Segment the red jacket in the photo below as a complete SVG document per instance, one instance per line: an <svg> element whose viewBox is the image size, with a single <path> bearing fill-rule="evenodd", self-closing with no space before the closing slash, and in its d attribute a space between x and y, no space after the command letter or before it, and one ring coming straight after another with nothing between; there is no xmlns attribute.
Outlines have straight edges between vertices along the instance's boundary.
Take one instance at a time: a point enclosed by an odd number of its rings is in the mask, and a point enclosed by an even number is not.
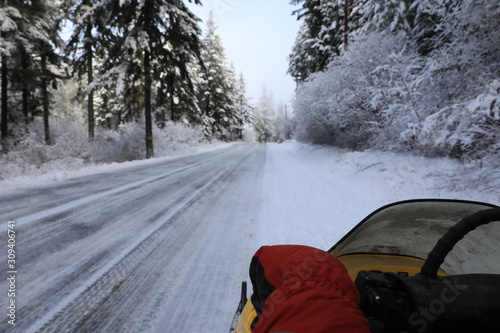
<svg viewBox="0 0 500 333"><path fill-rule="evenodd" d="M290 245L266 246L259 249L252 259L250 270L250 275L254 290L252 297L252 302L258 314L252 333L290 332L299 333L330 333L335 332L366 333L370 332L367 321L359 307L360 299L359 294L342 263L329 253L311 247Z"/></svg>

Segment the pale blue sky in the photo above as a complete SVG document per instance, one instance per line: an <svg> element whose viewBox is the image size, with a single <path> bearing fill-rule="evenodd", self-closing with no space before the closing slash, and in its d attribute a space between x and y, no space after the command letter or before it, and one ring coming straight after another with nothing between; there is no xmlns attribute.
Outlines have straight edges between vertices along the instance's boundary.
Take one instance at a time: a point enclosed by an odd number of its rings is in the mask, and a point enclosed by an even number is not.
<svg viewBox="0 0 500 333"><path fill-rule="evenodd" d="M233 63L238 73L242 71L247 83L247 94L255 104L261 95L264 83L268 90L273 92L276 104L281 100L288 105L293 95L295 84L292 78L286 74L288 66L287 57L291 50L301 23L291 14L295 7L289 4L289 0L201 0L203 6L195 6L187 2L190 8L198 17L204 21L209 17L209 10L213 10L218 28L217 33L222 39L228 61Z"/></svg>

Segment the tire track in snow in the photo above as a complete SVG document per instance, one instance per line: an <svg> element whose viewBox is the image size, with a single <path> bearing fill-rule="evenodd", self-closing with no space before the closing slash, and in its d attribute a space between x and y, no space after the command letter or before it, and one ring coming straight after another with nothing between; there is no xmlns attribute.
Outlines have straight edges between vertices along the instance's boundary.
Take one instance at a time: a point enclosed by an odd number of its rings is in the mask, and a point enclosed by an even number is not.
<svg viewBox="0 0 500 333"><path fill-rule="evenodd" d="M113 302L124 305L134 299L133 294L139 295L152 283L153 275L146 279L140 279L142 269L136 269L145 265L152 267L163 258L177 255L175 248L164 251L157 251L173 237L177 234L176 229L180 230L187 227L174 222L210 190L215 186L221 184L250 153L245 153L243 157L238 158L190 195L182 200L174 211L170 210L162 215L157 214L157 221L153 223L152 227L143 233L132 243L112 258L108 258L103 266L86 278L84 282L80 281L80 286L69 293L48 311L43 317L37 319L25 332L75 332L89 332L96 331L110 313L108 303ZM143 321L137 320L138 326ZM113 320L119 320L116 316ZM155 181L151 179L147 181Z"/></svg>
<svg viewBox="0 0 500 333"><path fill-rule="evenodd" d="M39 290L36 298L24 296L22 307L18 312L23 314L18 326L23 327L30 323L40 319L42 313L46 313L63 298L68 297L74 290L78 288L101 267L116 254L116 250L110 247L102 249L92 248L77 253L73 251L74 261L68 255L67 247L80 240L98 236L106 224L101 221L95 221L89 225L79 223L75 226L74 220L91 221L96 210L88 209L91 203L105 198L106 208L109 206L110 200L115 201L123 200L123 196L140 196L147 185L164 180L204 165L213 160L213 158L192 164L186 167L178 168L154 177L149 177L105 192L69 202L57 207L30 215L27 219L21 218L16 221L17 233L21 236L18 248L20 253L18 266L21 273L20 277L26 279L22 284L21 292L35 288ZM178 202L164 207L149 219L148 225L157 218L176 208ZM56 270L53 266L43 268L47 256L56 261L63 260ZM7 328L5 322L0 322L0 332ZM206 177L197 180L201 185L209 180ZM42 287L33 283L33 278L43 285ZM182 195L179 201L186 197L187 193ZM134 209L130 203L126 209ZM33 271L40 274L35 278ZM0 281L0 291L4 288ZM109 227L103 231L109 231ZM63 187L68 187L66 183Z"/></svg>
<svg viewBox="0 0 500 333"><path fill-rule="evenodd" d="M53 217L73 210L77 208L114 194L118 194L140 188L148 184L163 180L187 170L201 165L207 163L206 161L199 163L175 170L161 175L150 177L128 184L124 185L78 199L53 207L45 209L35 213L17 219L16 224L20 227L26 226L26 225L35 221L42 222Z"/></svg>
<svg viewBox="0 0 500 333"><path fill-rule="evenodd" d="M152 179L163 176L156 171L150 172L159 168L173 169L172 173L186 171L214 161L214 158L226 155L230 150L206 152L190 156L181 157L177 159L168 159L154 163L136 166L74 178L52 184L31 188L14 190L10 193L6 192L0 194L1 216L5 219L20 221L23 217L27 218L24 225L34 219L29 216L46 215L43 211L55 210L66 205L72 205L82 199L81 203L89 202L81 195L92 196L97 199L104 193L109 194L115 192L117 187L126 189L131 183L126 182L132 179L132 183L147 183L148 178ZM85 193L75 192L74 188L85 188ZM153 176L146 177L143 174L144 170ZM42 203L39 199L42 195L44 199ZM104 182L98 181L105 178Z"/></svg>

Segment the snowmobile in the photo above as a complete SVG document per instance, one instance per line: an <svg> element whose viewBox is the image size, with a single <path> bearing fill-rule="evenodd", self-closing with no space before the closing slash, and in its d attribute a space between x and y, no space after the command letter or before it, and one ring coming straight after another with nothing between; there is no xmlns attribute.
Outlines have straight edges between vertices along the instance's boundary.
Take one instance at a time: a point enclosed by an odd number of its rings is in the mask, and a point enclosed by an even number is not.
<svg viewBox="0 0 500 333"><path fill-rule="evenodd" d="M359 295L359 308L366 319L371 332L500 332L500 223L490 223L500 221L500 207L491 204L471 201L439 199L420 199L396 202L380 208L367 216L327 251L343 264ZM255 293L247 300L246 282L243 282L241 298L229 332L250 333L259 316L252 301Z"/></svg>

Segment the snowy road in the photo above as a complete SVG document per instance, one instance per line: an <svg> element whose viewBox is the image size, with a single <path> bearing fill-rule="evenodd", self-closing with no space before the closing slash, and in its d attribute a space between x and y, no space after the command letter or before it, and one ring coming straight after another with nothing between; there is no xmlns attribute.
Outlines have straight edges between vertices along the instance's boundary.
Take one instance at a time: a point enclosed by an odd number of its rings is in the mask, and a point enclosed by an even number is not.
<svg viewBox="0 0 500 333"><path fill-rule="evenodd" d="M240 257L253 251L250 242L251 223L258 211L262 169L265 159L265 146L240 144L213 151L131 168L72 179L48 186L18 190L0 195L0 221L15 221L17 266L16 324L14 328L3 319L0 323L0 331L37 332L188 332L215 331L229 326L234 306L227 309L227 303L235 304L238 297L240 281L245 278L248 257ZM1 279L0 294L7 295L7 279ZM8 298L2 297L0 307L6 312ZM4 245L6 233L1 233ZM3 265L2 272L8 271Z"/></svg>

